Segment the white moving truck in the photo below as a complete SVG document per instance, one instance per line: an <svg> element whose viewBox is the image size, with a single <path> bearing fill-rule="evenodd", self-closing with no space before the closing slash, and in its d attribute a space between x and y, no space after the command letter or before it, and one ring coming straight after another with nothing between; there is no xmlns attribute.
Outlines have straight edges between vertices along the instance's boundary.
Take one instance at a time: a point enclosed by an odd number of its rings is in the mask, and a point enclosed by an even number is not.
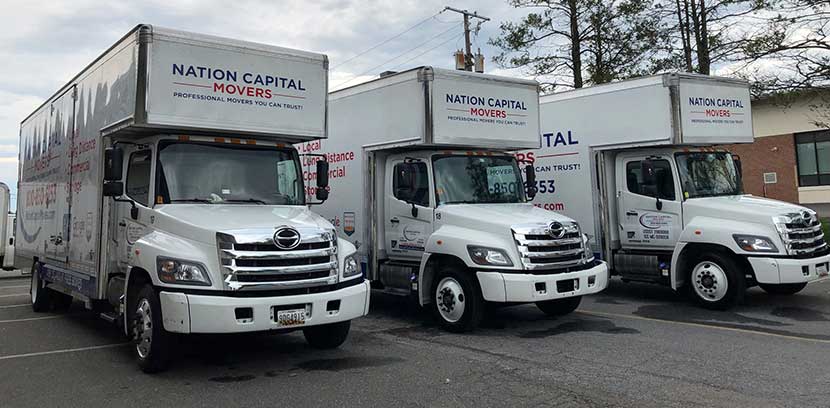
<svg viewBox="0 0 830 408"><path fill-rule="evenodd" d="M5 231L4 240L5 252L2 263L2 270L15 270L14 261L14 236L16 221L16 215L13 213L9 213L6 218L7 220Z"/></svg>
<svg viewBox="0 0 830 408"><path fill-rule="evenodd" d="M331 192L338 197L320 206L320 212L331 220L340 235L357 245L361 264L375 287L399 294L417 294L419 305L431 305L440 323L449 330L460 331L474 329L483 316L487 302L506 304L535 302L546 314L567 314L578 306L581 296L601 291L607 284L607 266L594 259L579 225L567 217L541 210L528 203L518 161L507 151L540 147L537 82L423 67L381 78L329 94L330 139L301 144L300 151L324 154L332 165Z"/></svg>
<svg viewBox="0 0 830 408"><path fill-rule="evenodd" d="M747 287L757 284L772 294L798 293L808 282L827 276L830 253L814 211L797 205L742 194L740 161L730 153L715 149L711 145L754 142L749 90L745 81L688 74L665 74L554 94L541 97L542 149L519 154L523 159L534 160L540 190L534 202L541 207L561 212L577 220L586 232L594 235L593 248L624 281L644 281L670 285L674 290L687 289L705 308L725 309L740 301Z"/></svg>
<svg viewBox="0 0 830 408"><path fill-rule="evenodd" d="M14 235L9 233L9 229L12 228L9 217L10 199L10 191L8 186L4 183L0 182L0 237L4 238L8 238L9 235ZM10 255L6 245L0 245L0 265L4 265L7 262L6 258ZM4 239L5 243L8 243L8 239Z"/></svg>
<svg viewBox="0 0 830 408"><path fill-rule="evenodd" d="M74 297L122 327L135 341L135 354L142 370L150 372L163 369L171 357L171 333L220 333L302 329L310 345L326 348L339 346L347 336L351 320L368 313L369 285L358 270L352 243L338 239L331 224L308 209L298 152L291 144L326 138L327 59L325 55L140 25L87 67L21 123L16 264L32 266L32 303L35 311L67 308ZM316 177L318 188L327 186L328 164L320 160ZM326 199L324 187L316 198Z"/></svg>

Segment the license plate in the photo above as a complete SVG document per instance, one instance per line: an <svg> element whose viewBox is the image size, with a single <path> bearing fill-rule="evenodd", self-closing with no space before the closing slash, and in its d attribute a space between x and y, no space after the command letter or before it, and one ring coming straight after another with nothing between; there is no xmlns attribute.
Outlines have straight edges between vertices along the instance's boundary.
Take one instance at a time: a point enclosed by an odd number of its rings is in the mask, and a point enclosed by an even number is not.
<svg viewBox="0 0 830 408"><path fill-rule="evenodd" d="M827 263L823 263L816 266L816 270L819 277L824 277L828 276L828 268Z"/></svg>
<svg viewBox="0 0 830 408"><path fill-rule="evenodd" d="M277 311L276 319L276 323L280 326L286 327L291 326L296 326L305 324L306 318L306 309L292 309L290 310L283 310Z"/></svg>

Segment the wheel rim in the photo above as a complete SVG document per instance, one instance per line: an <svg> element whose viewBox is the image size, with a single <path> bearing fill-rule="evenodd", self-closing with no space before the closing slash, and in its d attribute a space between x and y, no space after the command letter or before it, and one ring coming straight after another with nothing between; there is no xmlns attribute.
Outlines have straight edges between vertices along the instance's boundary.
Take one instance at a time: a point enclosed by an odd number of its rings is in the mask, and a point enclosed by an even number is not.
<svg viewBox="0 0 830 408"><path fill-rule="evenodd" d="M453 323L458 322L464 314L465 310L465 304L466 298L462 287L458 281L453 278L448 277L442 279L439 283L436 289L435 298L438 310L442 318L448 322Z"/></svg>
<svg viewBox="0 0 830 408"><path fill-rule="evenodd" d="M39 276L37 270L37 268L33 268L32 274L32 278L30 286L30 294L32 303L35 304L39 293L40 285Z"/></svg>
<svg viewBox="0 0 830 408"><path fill-rule="evenodd" d="M712 302L716 302L724 298L728 290L728 281L727 276L723 268L719 265L710 261L704 261L695 266L692 273L692 284L698 297L706 301Z"/></svg>
<svg viewBox="0 0 830 408"><path fill-rule="evenodd" d="M135 317L134 330L134 337L136 344L136 350L140 358L145 358L150 354L152 343L152 312L150 304L147 299L141 299L138 304Z"/></svg>

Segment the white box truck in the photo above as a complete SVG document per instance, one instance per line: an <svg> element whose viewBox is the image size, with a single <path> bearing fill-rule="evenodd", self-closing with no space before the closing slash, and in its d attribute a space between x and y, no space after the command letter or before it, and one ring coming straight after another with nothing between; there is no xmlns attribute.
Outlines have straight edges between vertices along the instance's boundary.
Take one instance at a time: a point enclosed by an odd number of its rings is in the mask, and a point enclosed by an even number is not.
<svg viewBox="0 0 830 408"><path fill-rule="evenodd" d="M171 356L171 333L222 333L302 329L311 346L336 347L346 339L351 320L368 313L369 285L358 269L353 244L337 238L332 225L308 209L301 170L301 158L292 144L326 138L327 57L323 55L258 44L141 25L122 38L22 122L20 134L20 162L16 251L18 266L29 265L32 271L31 301L35 311L66 308L74 298L122 326L135 342L135 355L143 371L163 370ZM327 184L327 162L319 161L316 181L321 188ZM316 198L326 199L325 188Z"/></svg>
<svg viewBox="0 0 830 408"><path fill-rule="evenodd" d="M503 304L535 302L544 313L567 314L577 307L583 295L599 292L607 285L607 266L594 258L578 224L566 217L536 208L527 200L519 164L510 150L540 147L537 82L424 67L401 72L329 94L330 139L301 144L300 151L324 154L332 166L330 191L338 198L322 205L319 211L333 222L340 236L353 242L358 248L361 264L375 287L394 293L417 295L419 305L430 305L442 326L453 331L471 330L480 322L487 302ZM532 166L526 177L533 181Z"/></svg>
<svg viewBox="0 0 830 408"><path fill-rule="evenodd" d="M8 213L5 231L4 240L5 252L2 263L2 270L14 270L14 234L16 222L16 215L13 213Z"/></svg>
<svg viewBox="0 0 830 408"><path fill-rule="evenodd" d="M4 183L0 182L0 237L4 238L8 238L9 235L13 235L9 231L12 226L9 215L10 203L10 191L8 186ZM0 265L4 265L7 260L6 258L10 255L6 245L0 245ZM8 239L4 239L5 243L8 243Z"/></svg>
<svg viewBox="0 0 830 408"><path fill-rule="evenodd" d="M534 202L541 207L558 211L576 219L587 233L594 235L593 249L623 281L642 281L670 285L674 290L686 289L706 308L725 309L740 301L747 287L758 284L769 293L792 294L804 288L807 283L827 276L830 254L815 212L798 205L742 194L740 159L712 145L753 142L750 93L746 81L688 74L664 74L548 95L541 98L542 149L519 154L522 158L535 161L539 192Z"/></svg>

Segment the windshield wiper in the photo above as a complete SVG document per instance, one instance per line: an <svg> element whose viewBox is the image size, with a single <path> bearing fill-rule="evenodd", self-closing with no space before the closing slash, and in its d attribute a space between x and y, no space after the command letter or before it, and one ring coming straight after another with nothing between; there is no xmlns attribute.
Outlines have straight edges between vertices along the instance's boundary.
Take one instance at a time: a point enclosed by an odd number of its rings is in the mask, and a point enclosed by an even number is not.
<svg viewBox="0 0 830 408"><path fill-rule="evenodd" d="M224 202L236 202L251 203L255 203L265 205L268 203L264 201L259 199L252 198L248 198L246 199L225 199Z"/></svg>
<svg viewBox="0 0 830 408"><path fill-rule="evenodd" d="M172 203L173 202L191 202L206 203L213 204L214 202L207 199L199 198L188 198L186 199L174 199L168 200Z"/></svg>

